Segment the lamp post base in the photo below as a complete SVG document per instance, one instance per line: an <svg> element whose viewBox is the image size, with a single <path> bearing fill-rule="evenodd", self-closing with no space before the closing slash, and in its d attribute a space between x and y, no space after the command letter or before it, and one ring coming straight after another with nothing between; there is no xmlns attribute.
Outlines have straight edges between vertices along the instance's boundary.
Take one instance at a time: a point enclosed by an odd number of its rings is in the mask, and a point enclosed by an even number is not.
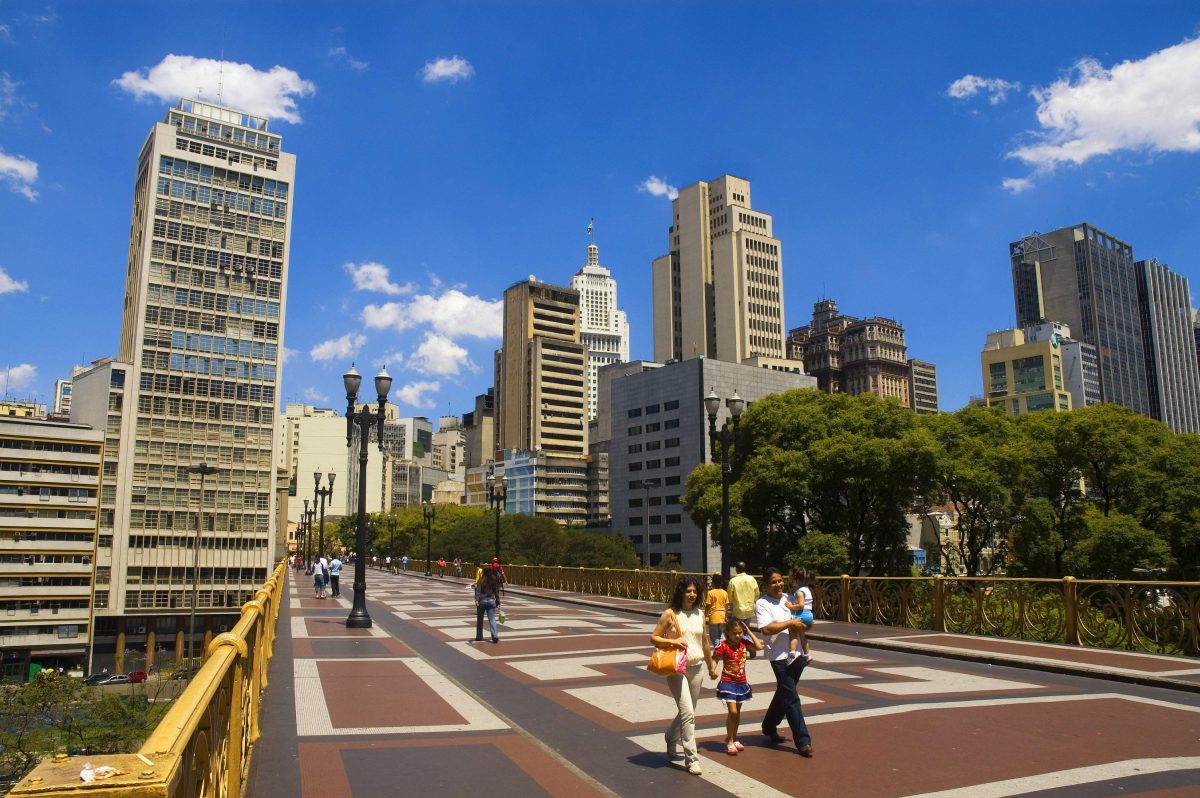
<svg viewBox="0 0 1200 798"><path fill-rule="evenodd" d="M361 584L355 584L353 587L354 596L353 607L346 621L347 628L371 628L373 624L372 620L365 606L365 583Z"/></svg>

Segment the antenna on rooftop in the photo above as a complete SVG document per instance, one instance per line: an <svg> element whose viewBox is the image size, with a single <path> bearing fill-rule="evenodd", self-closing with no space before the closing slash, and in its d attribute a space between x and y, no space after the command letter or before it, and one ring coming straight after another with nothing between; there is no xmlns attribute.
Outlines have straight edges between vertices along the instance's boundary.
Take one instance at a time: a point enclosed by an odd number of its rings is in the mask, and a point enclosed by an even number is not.
<svg viewBox="0 0 1200 798"><path fill-rule="evenodd" d="M217 98L218 104L223 104L223 71L224 51L222 46L220 57L219 69L218 88Z"/></svg>

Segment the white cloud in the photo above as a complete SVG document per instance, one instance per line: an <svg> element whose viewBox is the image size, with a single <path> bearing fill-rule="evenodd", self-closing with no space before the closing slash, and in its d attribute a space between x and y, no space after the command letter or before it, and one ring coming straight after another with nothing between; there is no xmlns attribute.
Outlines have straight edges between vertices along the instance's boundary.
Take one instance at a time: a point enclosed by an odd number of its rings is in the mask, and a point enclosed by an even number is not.
<svg viewBox="0 0 1200 798"><path fill-rule="evenodd" d="M16 89L19 84L11 79L9 73L5 72L0 72L0 121L2 121L8 116L10 109L18 104L19 100Z"/></svg>
<svg viewBox="0 0 1200 798"><path fill-rule="evenodd" d="M390 328L401 332L421 324L428 324L437 332L452 340L466 336L481 338L501 338L503 319L503 305L501 300L489 301L476 296L469 296L457 289L450 289L435 297L431 295L417 295L407 303L391 302L380 305L367 305L362 312L363 323L369 328L380 329Z"/></svg>
<svg viewBox="0 0 1200 798"><path fill-rule="evenodd" d="M660 178L652 175L637 186L639 192L648 193L654 196L665 196L669 199L673 200L678 197L678 190L675 186L668 184L664 178Z"/></svg>
<svg viewBox="0 0 1200 798"><path fill-rule="evenodd" d="M474 74L474 69L470 62L456 55L449 58L440 58L426 63L422 71L422 80L427 83L446 81L453 83L469 78Z"/></svg>
<svg viewBox="0 0 1200 798"><path fill-rule="evenodd" d="M435 406L434 400L425 394L434 393L440 390L440 383L436 381L419 381L404 385L392 395L396 401L418 408L431 408Z"/></svg>
<svg viewBox="0 0 1200 798"><path fill-rule="evenodd" d="M366 336L356 333L348 333L338 338L328 340L313 347L310 351L310 359L317 362L339 359L348 359L354 357L366 342Z"/></svg>
<svg viewBox="0 0 1200 798"><path fill-rule="evenodd" d="M426 332L421 342L414 351L408 361L411 367L419 373L449 376L458 375L464 369L471 371L478 371L478 367L471 361L468 351L448 338L432 332Z"/></svg>
<svg viewBox="0 0 1200 798"><path fill-rule="evenodd" d="M222 95L222 104L255 114L294 123L300 122L296 99L316 93L315 84L302 78L293 70L277 65L264 72L246 64L180 55L168 54L160 63L148 70L126 72L112 83L139 99L149 95L168 101L183 97L196 97L198 87L202 87L204 98L215 98L220 84Z"/></svg>
<svg viewBox="0 0 1200 798"><path fill-rule="evenodd" d="M391 351L373 360L373 365L383 368L392 368L405 361L405 356L400 351Z"/></svg>
<svg viewBox="0 0 1200 798"><path fill-rule="evenodd" d="M393 295L408 294L415 290L415 286L411 283L400 285L390 282L390 271L387 266L374 262L367 262L362 264L346 263L343 268L351 276L355 289L361 291L373 291Z"/></svg>
<svg viewBox="0 0 1200 798"><path fill-rule="evenodd" d="M19 155L9 155L0 148L0 181L8 183L11 189L32 201L38 198L38 192L32 187L38 178L38 166L36 162Z"/></svg>
<svg viewBox="0 0 1200 798"><path fill-rule="evenodd" d="M1094 157L1125 150L1160 152L1200 152L1200 39L1192 39L1157 52L1139 61L1125 61L1108 69L1092 58L1080 60L1067 75L1045 88L1036 88L1030 93L1038 101L1037 118L1042 130L1030 132L1037 143L1015 149L1008 154L1044 170L1054 169L1060 163L1081 164Z"/></svg>
<svg viewBox="0 0 1200 798"><path fill-rule="evenodd" d="M0 294L14 293L19 292L26 292L29 284L25 281L19 281L14 279L9 276L4 268L0 266Z"/></svg>
<svg viewBox="0 0 1200 798"><path fill-rule="evenodd" d="M947 96L958 99L967 99L975 96L981 91L988 92L988 102L993 105L997 105L1005 101L1010 91L1018 91L1021 87L1020 83L1006 81L999 78L988 78L967 74L950 84L947 90Z"/></svg>
<svg viewBox="0 0 1200 798"><path fill-rule="evenodd" d="M328 403L330 400L328 396L314 387L311 386L304 389L303 396L307 401L317 403Z"/></svg>
<svg viewBox="0 0 1200 798"><path fill-rule="evenodd" d="M30 364L21 364L16 366L5 367L0 374L3 380L3 384L0 388L6 391L22 390L32 384L37 377L38 373L37 367Z"/></svg>
<svg viewBox="0 0 1200 798"><path fill-rule="evenodd" d="M1011 192L1012 194L1017 195L1033 187L1034 185L1033 180L1026 178L1006 178L1002 180L1002 188Z"/></svg>
<svg viewBox="0 0 1200 798"><path fill-rule="evenodd" d="M347 50L343 45L330 49L329 55L345 61L351 68L357 71L363 71L369 68L369 63L355 59Z"/></svg>
<svg viewBox="0 0 1200 798"><path fill-rule="evenodd" d="M282 364L286 364L294 357L298 354L298 350L286 346L282 346L280 352L280 360Z"/></svg>

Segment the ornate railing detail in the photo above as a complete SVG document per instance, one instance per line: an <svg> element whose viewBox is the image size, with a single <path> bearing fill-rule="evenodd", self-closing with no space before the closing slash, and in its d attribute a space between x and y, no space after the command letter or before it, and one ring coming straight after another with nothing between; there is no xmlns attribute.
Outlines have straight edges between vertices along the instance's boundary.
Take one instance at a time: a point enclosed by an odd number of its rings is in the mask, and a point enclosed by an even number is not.
<svg viewBox="0 0 1200 798"><path fill-rule="evenodd" d="M813 587L816 617L823 619L1014 639L1187 656L1200 656L1200 583L1134 582L1064 579L1016 579L1000 577L842 577L819 577ZM681 572L505 565L509 584L660 602L668 601Z"/></svg>
<svg viewBox="0 0 1200 798"><path fill-rule="evenodd" d="M261 694L267 685L267 667L272 654L285 577L285 567L282 563L250 602L243 605L240 620L231 631L217 636L208 648L208 657L136 755L58 757L44 761L9 793L22 798L45 798L81 793L102 798L160 797L165 798L241 798L253 747L260 736L259 711ZM80 771L85 758L95 766L110 765L120 772L109 780L81 786Z"/></svg>

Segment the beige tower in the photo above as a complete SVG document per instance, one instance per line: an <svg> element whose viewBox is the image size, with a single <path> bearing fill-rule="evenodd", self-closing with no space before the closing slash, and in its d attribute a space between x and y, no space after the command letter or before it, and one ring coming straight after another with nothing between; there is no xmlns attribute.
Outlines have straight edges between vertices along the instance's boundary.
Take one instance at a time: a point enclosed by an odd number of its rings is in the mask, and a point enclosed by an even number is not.
<svg viewBox="0 0 1200 798"><path fill-rule="evenodd" d="M504 295L504 333L502 354L497 358L496 385L497 449L542 450L550 454L583 456L587 454L586 347L581 343L579 293L572 289L546 284L531 278L508 288Z"/></svg>
<svg viewBox="0 0 1200 798"><path fill-rule="evenodd" d="M672 205L673 220L669 232L669 253L653 261L654 351L656 362L679 360L700 356L737 363L753 358L786 358L780 241L772 236L772 216L751 209L749 181L726 175L709 182L700 182L682 189Z"/></svg>
<svg viewBox="0 0 1200 798"><path fill-rule="evenodd" d="M203 640L226 629L270 574L275 561L276 422L296 159L281 149L281 136L268 128L268 120L216 105L184 99L151 129L137 157L119 357L125 365L112 364L111 382L93 374L94 397L84 404L97 427L120 432L118 459L104 465L97 565L113 575L102 606L97 590L96 655L120 660L125 651L183 657L190 608L195 594L199 616L192 653L200 651ZM202 464L220 470L202 479L194 470Z"/></svg>

